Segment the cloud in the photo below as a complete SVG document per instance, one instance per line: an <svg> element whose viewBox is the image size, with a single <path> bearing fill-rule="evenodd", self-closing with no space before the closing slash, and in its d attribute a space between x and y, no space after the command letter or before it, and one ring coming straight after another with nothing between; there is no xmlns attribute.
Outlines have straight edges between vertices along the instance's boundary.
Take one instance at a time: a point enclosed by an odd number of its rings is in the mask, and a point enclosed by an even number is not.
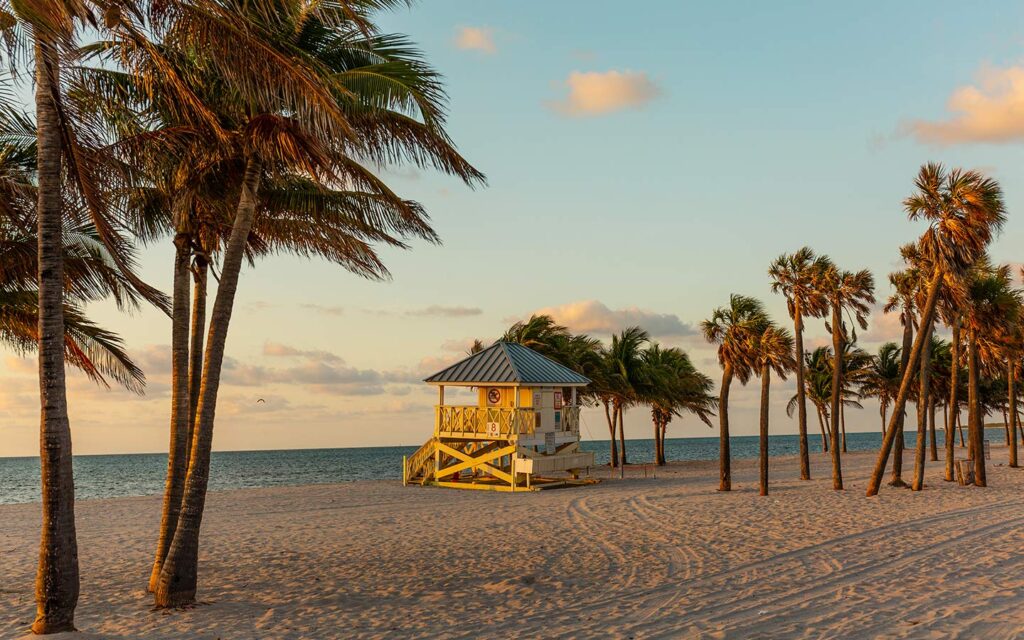
<svg viewBox="0 0 1024 640"><path fill-rule="evenodd" d="M478 316L483 313L482 309L474 307L432 305L422 309L408 311L404 314L408 316L425 317L444 317L449 318Z"/></svg>
<svg viewBox="0 0 1024 640"><path fill-rule="evenodd" d="M585 300L537 310L535 314L552 316L555 321L576 332L603 334L615 333L626 327L637 325L647 330L653 337L674 337L694 335L696 331L692 325L684 322L676 314L658 313L634 307L613 310L598 300Z"/></svg>
<svg viewBox="0 0 1024 640"><path fill-rule="evenodd" d="M885 313L879 308L872 315L869 321L869 329L861 335L858 336L861 343L881 343L892 341L902 343L903 327L901 321L900 313L896 312L890 313Z"/></svg>
<svg viewBox="0 0 1024 640"><path fill-rule="evenodd" d="M301 304L300 308L306 309L326 315L338 316L343 315L344 311L343 307L335 306L325 306L317 304Z"/></svg>
<svg viewBox="0 0 1024 640"><path fill-rule="evenodd" d="M301 350L284 344L269 342L265 342L263 349L263 355L274 357L300 357L327 362L332 362L339 363L343 361L339 356L330 352L322 350Z"/></svg>
<svg viewBox="0 0 1024 640"><path fill-rule="evenodd" d="M938 121L917 120L905 125L904 130L923 142L942 145L973 143L1008 143L1024 140L1024 67L997 68L985 66L976 75L976 84L961 86L954 90L947 102L947 110L952 114L947 119Z"/></svg>
<svg viewBox="0 0 1024 640"><path fill-rule="evenodd" d="M564 83L569 93L562 99L549 104L554 110L564 115L575 117L603 115L629 109L641 108L660 95L663 91L644 73L640 72L611 70L606 72L572 72Z"/></svg>
<svg viewBox="0 0 1024 640"><path fill-rule="evenodd" d="M469 50L478 51L489 55L498 52L494 40L494 30L488 27L472 27L464 26L457 29L454 41L456 47L462 50Z"/></svg>

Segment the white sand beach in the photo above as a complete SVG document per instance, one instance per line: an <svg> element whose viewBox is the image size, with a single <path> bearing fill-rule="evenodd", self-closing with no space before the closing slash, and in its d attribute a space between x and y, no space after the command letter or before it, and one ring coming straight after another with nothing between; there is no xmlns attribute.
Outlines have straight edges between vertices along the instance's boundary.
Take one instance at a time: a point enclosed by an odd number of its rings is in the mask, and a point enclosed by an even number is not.
<svg viewBox="0 0 1024 640"><path fill-rule="evenodd" d="M929 463L925 492L886 488L876 499L862 493L874 453L847 455L847 492L831 491L826 456L814 453L814 482L799 482L795 457L772 460L772 496L757 496L755 460L735 462L735 492L718 493L716 463L678 463L650 478L607 481L595 486L515 495L402 486L392 481L212 493L204 525L200 605L188 611L154 612L144 590L160 508L158 497L82 501L77 507L83 590L76 621L83 639L388 638L1011 638L1024 636L1024 471L1006 468L1006 449L994 448L987 490L942 482L942 463ZM0 506L0 638L22 638L35 613L32 595L38 529L39 505Z"/></svg>

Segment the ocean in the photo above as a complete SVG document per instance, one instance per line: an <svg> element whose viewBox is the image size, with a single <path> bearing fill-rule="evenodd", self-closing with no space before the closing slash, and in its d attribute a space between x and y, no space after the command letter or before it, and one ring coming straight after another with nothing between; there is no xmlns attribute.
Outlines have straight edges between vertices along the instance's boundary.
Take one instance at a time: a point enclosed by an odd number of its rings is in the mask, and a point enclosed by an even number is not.
<svg viewBox="0 0 1024 640"><path fill-rule="evenodd" d="M401 479L401 456L413 454L417 447L385 447L263 451L213 452L211 466L210 490L219 490L296 485L340 483L359 480ZM167 454L77 455L74 460L76 498L80 500L115 497L157 495L163 492ZM40 501L39 482L40 473L38 457L0 458L0 504L36 502ZM666 440L666 453L669 460L715 460L718 456L718 437L672 438ZM653 462L653 440L627 440L627 449L630 463L640 464ZM734 458L754 458L758 456L759 440L757 436L739 436L731 438L731 451ZM847 434L848 451L869 451L878 449L881 439L879 432ZM778 435L769 437L769 452L773 456L798 454L798 437L794 435ZM596 464L608 464L609 441L593 440L581 442L582 449L595 452ZM1004 444L1003 428L988 429L988 438L995 444ZM820 434L811 433L810 439L811 452L820 452ZM905 434L907 446L913 448L917 431L908 430ZM943 447L941 430L938 435L939 447Z"/></svg>

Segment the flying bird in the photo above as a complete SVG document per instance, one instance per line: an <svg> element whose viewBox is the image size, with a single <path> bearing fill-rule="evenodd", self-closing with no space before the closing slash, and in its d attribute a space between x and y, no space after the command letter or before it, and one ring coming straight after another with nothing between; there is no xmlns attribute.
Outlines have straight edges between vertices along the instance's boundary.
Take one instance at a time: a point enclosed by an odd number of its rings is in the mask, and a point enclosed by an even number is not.
<svg viewBox="0 0 1024 640"><path fill-rule="evenodd" d="M257 405L259 403L265 403L265 400L263 398L259 398L257 401Z"/></svg>

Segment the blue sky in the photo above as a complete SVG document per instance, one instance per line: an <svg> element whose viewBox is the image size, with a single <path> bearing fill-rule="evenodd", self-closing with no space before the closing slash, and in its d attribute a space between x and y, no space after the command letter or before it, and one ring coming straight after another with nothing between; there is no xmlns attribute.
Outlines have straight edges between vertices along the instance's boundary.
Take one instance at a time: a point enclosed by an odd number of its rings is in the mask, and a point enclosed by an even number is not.
<svg viewBox="0 0 1024 640"><path fill-rule="evenodd" d="M630 321L653 326L661 342L683 346L710 376L720 376L711 352L691 330L733 291L761 297L780 321L786 321L783 301L771 295L765 269L774 256L808 244L848 268L869 268L877 275L879 299L889 295L885 276L897 266L897 247L920 233L900 209L918 167L929 160L982 169L1002 181L1011 213L1006 231L992 250L996 260L1016 262L1024 231L1020 174L1024 133L1023 7L996 1L974 10L955 2L837 3L787 2L654 3L624 11L622 2L481 2L438 0L380 18L384 30L408 33L446 77L451 98L450 131L465 155L489 176L489 186L475 190L432 173L399 167L384 174L399 192L425 203L445 244L384 253L394 277L388 284L362 282L334 268L286 257L271 258L244 272L228 349L233 368L222 393L215 444L220 449L417 444L431 433L433 394L413 381L461 355L469 339L496 337L512 320L546 308L572 327L602 336ZM166 446L169 321L149 310L127 317L99 304L90 313L123 335L150 375L147 398L100 390L72 375L71 414L77 452L158 451ZM0 455L32 455L37 449L37 402L33 360L0 353ZM144 251L144 276L169 290L171 251L166 243ZM734 392L736 434L756 433L755 389ZM774 395L773 432L796 431L781 409L793 388L781 384ZM865 339L870 348L899 330L893 319L879 316ZM876 406L847 416L853 430L877 429ZM645 411L636 411L629 416L627 433L646 438L650 429ZM712 435L694 419L671 426L675 436ZM601 417L592 413L586 420L593 437L606 433ZM812 340L825 333L817 322L809 329Z"/></svg>

